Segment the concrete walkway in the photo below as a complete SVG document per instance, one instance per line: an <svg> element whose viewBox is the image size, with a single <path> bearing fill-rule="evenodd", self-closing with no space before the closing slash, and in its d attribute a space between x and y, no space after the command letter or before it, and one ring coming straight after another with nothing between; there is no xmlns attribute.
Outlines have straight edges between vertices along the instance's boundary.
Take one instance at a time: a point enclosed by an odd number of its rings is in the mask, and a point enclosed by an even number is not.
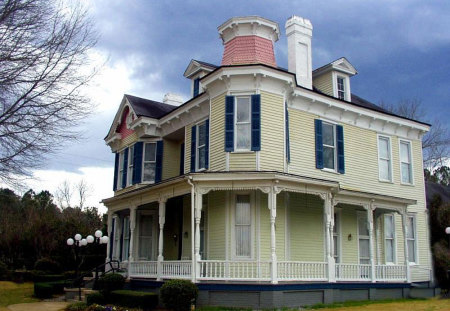
<svg viewBox="0 0 450 311"><path fill-rule="evenodd" d="M45 302L28 303L16 304L7 306L8 309L12 311L57 311L62 310L70 303L64 302L47 302L43 301Z"/></svg>

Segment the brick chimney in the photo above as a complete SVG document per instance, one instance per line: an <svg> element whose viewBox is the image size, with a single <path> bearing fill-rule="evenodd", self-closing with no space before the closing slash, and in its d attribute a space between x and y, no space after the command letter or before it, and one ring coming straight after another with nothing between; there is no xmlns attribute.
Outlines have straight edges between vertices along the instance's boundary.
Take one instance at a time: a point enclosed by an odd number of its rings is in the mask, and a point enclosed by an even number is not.
<svg viewBox="0 0 450 311"><path fill-rule="evenodd" d="M260 63L275 67L277 67L274 52L274 43L279 39L280 33L278 23L256 16L249 16L245 17L235 17L230 19L218 27L218 31L225 47L221 65L228 65L251 64Z"/></svg>

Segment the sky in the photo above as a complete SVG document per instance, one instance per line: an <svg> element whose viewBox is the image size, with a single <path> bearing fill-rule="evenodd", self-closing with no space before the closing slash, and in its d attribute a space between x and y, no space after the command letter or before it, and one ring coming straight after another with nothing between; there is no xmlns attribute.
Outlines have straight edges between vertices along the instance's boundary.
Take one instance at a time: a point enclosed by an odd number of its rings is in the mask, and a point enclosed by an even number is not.
<svg viewBox="0 0 450 311"><path fill-rule="evenodd" d="M98 207L103 214L107 209L98 202L112 195L114 156L103 140L107 133L124 94L130 94L162 102L165 93L179 93L186 101L189 97L190 83L182 74L192 58L220 65L223 47L216 28L231 17L257 15L279 23L281 38L275 45L275 53L278 66L287 68L287 44L284 25L289 16L296 15L309 19L313 23L312 55L314 69L345 56L354 66L359 73L351 79L351 92L376 104L382 101L394 104L405 99L420 100L428 112L425 121L432 122L437 119L448 125L450 113L450 0L405 0L389 1L385 0L283 1L254 0L203 1L156 1L84 0L100 40L92 52L92 58L104 66L102 71L93 81L87 91L96 107L94 113L80 127L81 139L62 147L62 151L48 158L42 168L34 172L35 180L29 180L28 185L36 191L45 190L53 192L66 180L73 185L84 179L90 188L87 205Z"/></svg>

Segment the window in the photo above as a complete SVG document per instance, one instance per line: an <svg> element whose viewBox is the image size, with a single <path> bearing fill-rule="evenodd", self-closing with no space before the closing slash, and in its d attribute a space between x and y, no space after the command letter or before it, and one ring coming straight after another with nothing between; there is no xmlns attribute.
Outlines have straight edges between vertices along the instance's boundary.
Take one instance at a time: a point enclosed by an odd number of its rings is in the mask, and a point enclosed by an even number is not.
<svg viewBox="0 0 450 311"><path fill-rule="evenodd" d="M139 218L139 247L138 245L139 253L139 260L152 260L152 254L153 248L152 244L153 240L153 216L149 215L141 214Z"/></svg>
<svg viewBox="0 0 450 311"><path fill-rule="evenodd" d="M250 195L236 195L235 218L235 251L236 257L245 258L251 258L251 216Z"/></svg>
<svg viewBox="0 0 450 311"><path fill-rule="evenodd" d="M358 215L358 230L359 254L360 264L370 264L370 240L369 236L368 223L366 217L366 213L361 213L359 214Z"/></svg>
<svg viewBox="0 0 450 311"><path fill-rule="evenodd" d="M411 146L410 142L401 140L400 143L400 155L401 175L401 179L402 183L411 184L413 180L412 175L412 171L411 150Z"/></svg>
<svg viewBox="0 0 450 311"><path fill-rule="evenodd" d="M206 122L202 122L201 124L197 125L197 152L196 156L197 158L197 162L196 164L197 170L205 169L206 167L206 145L207 135L206 130L207 132Z"/></svg>
<svg viewBox="0 0 450 311"><path fill-rule="evenodd" d="M145 143L144 156L143 164L144 168L143 173L143 181L146 182L153 182L155 181L156 161L156 143Z"/></svg>
<svg viewBox="0 0 450 311"><path fill-rule="evenodd" d="M129 148L128 163L128 171L127 176L128 182L127 180L127 185L132 185L133 183L133 175L134 157L134 145Z"/></svg>
<svg viewBox="0 0 450 311"><path fill-rule="evenodd" d="M122 178L124 171L124 151L121 151L119 154L119 168L118 173L119 171L117 178L117 187L118 189L122 188Z"/></svg>
<svg viewBox="0 0 450 311"><path fill-rule="evenodd" d="M334 213L334 220L333 235L334 255L335 262L338 263L340 262L340 234L339 236L340 230L340 218L339 213Z"/></svg>
<svg viewBox="0 0 450 311"><path fill-rule="evenodd" d="M378 144L379 166L379 179L383 181L388 181L392 182L392 177L391 154L391 150L390 137L380 136L378 138Z"/></svg>
<svg viewBox="0 0 450 311"><path fill-rule="evenodd" d="M200 78L196 78L195 80L194 78L193 87L193 97L195 97L199 94L200 84Z"/></svg>
<svg viewBox="0 0 450 311"><path fill-rule="evenodd" d="M337 77L337 94L339 99L344 100L345 100L345 78L341 77Z"/></svg>
<svg viewBox="0 0 450 311"><path fill-rule="evenodd" d="M385 262L388 263L394 263L395 261L395 224L394 219L395 221L394 215L385 215L384 218L384 227L385 249Z"/></svg>
<svg viewBox="0 0 450 311"><path fill-rule="evenodd" d="M120 223L120 219L117 217L115 217L115 223L114 238L113 257L113 258L117 260L120 256L120 237L121 233Z"/></svg>
<svg viewBox="0 0 450 311"><path fill-rule="evenodd" d="M406 236L408 251L408 261L412 263L416 263L416 224L415 217L413 216L407 216L407 227Z"/></svg>
<svg viewBox="0 0 450 311"><path fill-rule="evenodd" d="M235 121L235 125L236 129L235 134L235 139L236 143L235 150L240 151L245 150L250 150L251 146L251 112L250 97L236 97L235 105L236 105L235 112L236 110Z"/></svg>
<svg viewBox="0 0 450 311"><path fill-rule="evenodd" d="M123 220L123 236L122 255L122 259L120 260L124 261L128 260L129 256L130 235L130 220L129 216L126 216Z"/></svg>
<svg viewBox="0 0 450 311"><path fill-rule="evenodd" d="M323 156L323 160L324 168L334 170L336 169L336 142L335 127L333 124L322 122Z"/></svg>

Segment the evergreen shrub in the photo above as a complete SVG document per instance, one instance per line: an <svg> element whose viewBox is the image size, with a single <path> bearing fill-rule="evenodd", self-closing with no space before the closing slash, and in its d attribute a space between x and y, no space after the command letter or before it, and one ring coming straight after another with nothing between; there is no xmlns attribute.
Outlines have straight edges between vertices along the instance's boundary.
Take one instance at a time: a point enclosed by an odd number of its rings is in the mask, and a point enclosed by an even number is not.
<svg viewBox="0 0 450 311"><path fill-rule="evenodd" d="M198 294L198 290L197 286L188 280L170 280L163 284L160 290L160 296L163 302L166 307L175 311L189 311L191 307L191 304L195 304Z"/></svg>

